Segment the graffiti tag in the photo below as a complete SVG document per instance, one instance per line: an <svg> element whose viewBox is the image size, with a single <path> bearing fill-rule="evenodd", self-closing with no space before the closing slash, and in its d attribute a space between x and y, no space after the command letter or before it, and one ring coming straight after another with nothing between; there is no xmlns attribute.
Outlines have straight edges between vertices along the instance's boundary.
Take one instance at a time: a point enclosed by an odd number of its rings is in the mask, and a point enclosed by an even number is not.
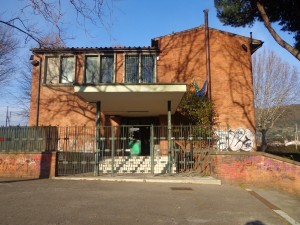
<svg viewBox="0 0 300 225"><path fill-rule="evenodd" d="M215 133L217 137L217 144L218 148L222 151L230 151L228 150L235 151L251 151L254 147L254 136L252 132L248 129L240 128L239 129L233 130L224 131L220 130L219 131L215 131Z"/></svg>

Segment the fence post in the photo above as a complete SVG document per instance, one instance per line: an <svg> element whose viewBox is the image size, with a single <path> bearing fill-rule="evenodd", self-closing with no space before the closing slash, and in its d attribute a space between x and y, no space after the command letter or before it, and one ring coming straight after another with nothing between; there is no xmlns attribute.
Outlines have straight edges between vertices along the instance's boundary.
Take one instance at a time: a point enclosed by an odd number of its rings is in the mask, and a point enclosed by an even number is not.
<svg viewBox="0 0 300 225"><path fill-rule="evenodd" d="M100 144L100 140L99 138L100 134L100 129L98 125L96 128L96 145L95 160L95 167L94 176L99 176L99 160Z"/></svg>
<svg viewBox="0 0 300 225"><path fill-rule="evenodd" d="M154 175L154 132L153 125L151 125L150 130L150 147L151 163L151 174Z"/></svg>
<svg viewBox="0 0 300 225"><path fill-rule="evenodd" d="M114 174L114 159L115 143L115 137L114 130L115 126L112 126L111 129L111 149L112 165L112 177Z"/></svg>
<svg viewBox="0 0 300 225"><path fill-rule="evenodd" d="M99 161L100 143L100 131L101 113L101 102L99 101L97 102L96 103L96 144L95 161L94 176L99 176Z"/></svg>

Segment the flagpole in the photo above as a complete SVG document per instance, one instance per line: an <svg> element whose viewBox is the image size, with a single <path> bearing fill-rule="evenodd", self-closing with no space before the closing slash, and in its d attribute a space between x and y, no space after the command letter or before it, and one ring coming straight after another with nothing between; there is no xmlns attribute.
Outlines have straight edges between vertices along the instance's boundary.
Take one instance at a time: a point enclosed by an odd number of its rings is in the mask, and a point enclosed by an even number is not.
<svg viewBox="0 0 300 225"><path fill-rule="evenodd" d="M208 98L211 99L211 82L210 75L211 77L210 64L210 56L209 35L208 18L208 9L207 9L203 11L205 15L205 36L206 54L206 72L207 88Z"/></svg>

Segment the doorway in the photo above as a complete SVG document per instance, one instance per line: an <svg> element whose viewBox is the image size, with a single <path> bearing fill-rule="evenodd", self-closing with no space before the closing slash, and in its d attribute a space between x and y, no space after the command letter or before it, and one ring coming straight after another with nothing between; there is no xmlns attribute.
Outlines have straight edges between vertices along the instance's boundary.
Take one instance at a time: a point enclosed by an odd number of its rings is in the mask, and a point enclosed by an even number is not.
<svg viewBox="0 0 300 225"><path fill-rule="evenodd" d="M153 125L158 125L159 119L158 117L123 117L121 121L121 125L132 125L132 134L133 138L140 142L141 150L141 156L150 156L150 126Z"/></svg>

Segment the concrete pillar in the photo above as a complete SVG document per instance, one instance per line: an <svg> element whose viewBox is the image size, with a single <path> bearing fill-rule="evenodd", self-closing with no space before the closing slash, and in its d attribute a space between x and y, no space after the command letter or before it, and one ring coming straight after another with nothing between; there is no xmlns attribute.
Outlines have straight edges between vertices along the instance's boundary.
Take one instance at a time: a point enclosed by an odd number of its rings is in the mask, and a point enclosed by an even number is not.
<svg viewBox="0 0 300 225"><path fill-rule="evenodd" d="M171 147L171 134L172 136L171 129L172 129L171 124L171 101L168 101L168 171L171 175L172 171L172 164L171 149L172 145Z"/></svg>

